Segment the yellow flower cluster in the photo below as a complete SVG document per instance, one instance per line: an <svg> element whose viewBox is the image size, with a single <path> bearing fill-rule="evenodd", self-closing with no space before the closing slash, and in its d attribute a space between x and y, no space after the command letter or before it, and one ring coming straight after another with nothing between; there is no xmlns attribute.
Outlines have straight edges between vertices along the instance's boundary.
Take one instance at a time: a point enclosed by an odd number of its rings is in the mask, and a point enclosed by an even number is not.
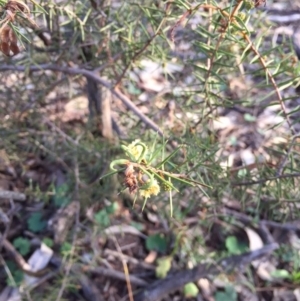
<svg viewBox="0 0 300 301"><path fill-rule="evenodd" d="M155 196L160 192L160 186L158 184L157 180L153 179L151 185L145 189L140 189L140 195L146 198L148 198L152 195L156 195ZM149 179L148 182L150 181Z"/></svg>
<svg viewBox="0 0 300 301"><path fill-rule="evenodd" d="M140 143L140 141L141 140L137 139L135 140L130 144L129 144L127 148L128 152L132 155L135 160L138 160L140 157L143 151L143 147L137 143Z"/></svg>

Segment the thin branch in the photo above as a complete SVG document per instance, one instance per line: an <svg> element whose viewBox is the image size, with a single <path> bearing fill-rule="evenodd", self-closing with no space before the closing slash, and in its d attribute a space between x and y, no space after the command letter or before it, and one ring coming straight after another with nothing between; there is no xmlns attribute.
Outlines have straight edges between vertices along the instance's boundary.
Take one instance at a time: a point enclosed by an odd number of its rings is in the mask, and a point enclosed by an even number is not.
<svg viewBox="0 0 300 301"><path fill-rule="evenodd" d="M61 300L64 292L66 288L68 280L68 276L69 276L72 270L73 262L73 260L75 256L75 243L77 239L78 233L79 218L80 206L79 201L77 205L76 216L76 221L75 225L72 240L72 248L71 248L69 261L67 263L65 267L64 273L64 277L59 291L57 296L56 301L57 301Z"/></svg>
<svg viewBox="0 0 300 301"><path fill-rule="evenodd" d="M101 267L88 267L83 269L87 272L89 272L98 275L120 280L126 282L128 277L129 280L131 284L132 284L144 287L148 285L148 283L140 278L136 276L132 275L126 275L122 272L111 269L109 269Z"/></svg>
<svg viewBox="0 0 300 301"><path fill-rule="evenodd" d="M40 277L45 275L48 271L48 269L46 268L37 271L33 271L31 267L26 261L23 256L19 253L11 243L0 234L0 240L1 238L3 244L3 248L13 257L14 261L17 265L25 274L35 277Z"/></svg>
<svg viewBox="0 0 300 301"><path fill-rule="evenodd" d="M68 74L73 75L82 75L91 79L110 90L112 94L122 101L125 106L141 119L144 123L161 136L163 136L163 132L152 120L142 113L136 105L125 95L116 87L115 89L112 84L98 76L95 72L79 68L61 67L56 65L48 64L40 64L42 65L20 66L8 65L4 65L0 66L0 71L10 71L8 70L14 71L25 72L32 71L30 72L48 70L57 71Z"/></svg>
<svg viewBox="0 0 300 301"><path fill-rule="evenodd" d="M20 201L25 201L26 199L26 195L23 193L13 191L1 190L0 191L0 199L10 199Z"/></svg>
<svg viewBox="0 0 300 301"><path fill-rule="evenodd" d="M134 301L133 296L132 286L130 280L130 276L128 266L126 261L123 257L121 260L122 262L125 278L128 292L129 298L130 301ZM123 254L120 246L115 236L112 236L114 243L116 248L120 254Z"/></svg>
<svg viewBox="0 0 300 301"><path fill-rule="evenodd" d="M248 43L253 52L257 55L259 60L265 71L273 86L277 96L279 102L283 113L286 120L288 124L292 134L294 135L296 134L294 129L291 124L288 114L287 114L285 105L282 99L282 97L278 87L274 78L266 64L263 58L255 47L254 45L247 34L246 33L242 33L244 38Z"/></svg>
<svg viewBox="0 0 300 301"><path fill-rule="evenodd" d="M245 224L257 224L260 226L265 226L287 230L298 231L300 230L300 226L298 224L290 222L286 223L282 223L266 220L262 220L256 221L254 218L250 217L245 214L229 209L226 208L222 210L223 215L228 217L229 216L233 216Z"/></svg>
<svg viewBox="0 0 300 301"><path fill-rule="evenodd" d="M230 183L234 186L249 186L257 184L262 184L268 181L273 181L279 179L287 178L291 178L300 177L300 173L295 173L291 174L285 174L268 178L263 179L255 181L236 182Z"/></svg>
<svg viewBox="0 0 300 301"><path fill-rule="evenodd" d="M130 60L130 62L126 65L121 74L118 78L116 82L115 86L118 86L122 80L125 74L134 61L136 61L139 56L148 48L155 39L155 38L161 34L161 29L165 23L166 22L166 18L163 18L158 27L156 30L155 34L150 37L143 46L142 48L135 52L133 56ZM165 15L167 16L167 15L169 11L169 6L166 7Z"/></svg>
<svg viewBox="0 0 300 301"><path fill-rule="evenodd" d="M295 135L292 140L286 154L283 157L280 163L276 172L276 176L278 176L282 175L282 173L285 167L288 162L288 158L292 151L294 146L295 146L297 139L300 135L300 133L296 135Z"/></svg>
<svg viewBox="0 0 300 301"><path fill-rule="evenodd" d="M116 82L115 86L118 86L122 80L125 74L131 65L147 48L157 36L159 34L155 34L149 39L141 49L134 54L130 61L125 67L122 72L119 76Z"/></svg>
<svg viewBox="0 0 300 301"><path fill-rule="evenodd" d="M210 7L210 9L214 9L219 10L223 17L227 17L228 21L221 34L216 44L215 49L212 55L208 60L208 68L205 85L206 88L212 71L213 63L216 53L225 37L225 35L231 23L235 23L235 17L238 13L242 7L243 1L237 0L235 5L231 13L229 14L220 8L216 6L214 7ZM259 61L266 73L273 86L282 110L290 129L291 133L295 135L295 131L292 126L288 115L286 111L286 108L281 95L278 87L274 78L266 64L263 58L255 47L250 38L245 32L241 32L242 35L245 41L249 44L250 48L254 54L258 56ZM195 10L200 7L204 7L206 6L201 4L192 9Z"/></svg>
<svg viewBox="0 0 300 301"><path fill-rule="evenodd" d="M77 276L82 273L84 274L91 273L97 275L99 275L110 278L115 279L126 282L126 277L124 273L113 269L110 269L99 266L96 267L83 265L82 264L74 263L71 269L73 273ZM131 284L141 286L139 287L144 287L148 285L147 281L144 280L137 276L131 274L129 277ZM57 256L53 256L51 260L52 265L54 265L57 269L62 270L65 268L65 264L63 261L63 259Z"/></svg>

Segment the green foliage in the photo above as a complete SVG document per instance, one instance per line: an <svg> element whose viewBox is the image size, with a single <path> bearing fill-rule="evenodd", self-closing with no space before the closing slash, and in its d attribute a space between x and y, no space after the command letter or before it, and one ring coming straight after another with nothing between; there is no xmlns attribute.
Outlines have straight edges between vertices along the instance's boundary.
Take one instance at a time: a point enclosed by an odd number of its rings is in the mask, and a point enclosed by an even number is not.
<svg viewBox="0 0 300 301"><path fill-rule="evenodd" d="M199 290L197 286L193 283L187 283L184 287L183 291L184 293L185 298L190 298L197 297L197 296L199 292Z"/></svg>
<svg viewBox="0 0 300 301"><path fill-rule="evenodd" d="M105 208L107 213L110 215L111 215L115 214L118 209L119 209L119 205L118 202L114 202L110 205L106 206L106 208Z"/></svg>
<svg viewBox="0 0 300 301"><path fill-rule="evenodd" d="M216 292L215 296L215 300L218 301L237 301L237 294L233 286L226 286L224 292Z"/></svg>
<svg viewBox="0 0 300 301"><path fill-rule="evenodd" d="M131 222L131 226L132 226L138 230L141 231L144 229L144 225L141 223L135 222Z"/></svg>
<svg viewBox="0 0 300 301"><path fill-rule="evenodd" d="M19 237L15 239L14 239L13 243L14 247L18 250L20 254L24 256L28 254L30 250L30 242L27 238Z"/></svg>
<svg viewBox="0 0 300 301"><path fill-rule="evenodd" d="M39 185L34 185L34 184L31 179L29 182L29 187L27 188L27 192L31 195L33 195L38 199L45 203L48 203L49 201L49 194L51 194L51 190L50 189L47 191L42 191Z"/></svg>
<svg viewBox="0 0 300 301"><path fill-rule="evenodd" d="M155 234L147 237L146 242L146 246L147 250L152 251L156 251L161 253L165 253L167 249L167 241L165 237L161 234Z"/></svg>
<svg viewBox="0 0 300 301"><path fill-rule="evenodd" d="M244 116L245 121L246 121L250 123L251 122L255 122L256 121L256 117L248 113L244 114Z"/></svg>
<svg viewBox="0 0 300 301"><path fill-rule="evenodd" d="M72 244L71 244L68 242L64 242L61 246L60 251L63 257L64 256L68 256L70 253L72 249Z"/></svg>
<svg viewBox="0 0 300 301"><path fill-rule="evenodd" d="M18 268L14 262L10 261L6 261L6 264L9 271L9 275L7 275L6 282L7 285L14 287L18 287L21 283L23 279L24 275L24 273Z"/></svg>
<svg viewBox="0 0 300 301"><path fill-rule="evenodd" d="M110 222L110 218L108 213L106 209L101 209L103 210L98 211L95 215L94 217L96 222L100 225L105 227L109 226Z"/></svg>
<svg viewBox="0 0 300 301"><path fill-rule="evenodd" d="M155 271L157 279L158 278L165 278L167 275L171 267L172 259L172 257L168 256L167 257L163 257L158 259L157 261L157 265Z"/></svg>
<svg viewBox="0 0 300 301"><path fill-rule="evenodd" d="M243 253L248 250L247 246L239 242L237 238L234 236L228 236L226 239L225 244L227 249L230 254L237 255Z"/></svg>
<svg viewBox="0 0 300 301"><path fill-rule="evenodd" d="M102 177L102 179L113 174L125 171L125 178L124 182L130 193L137 193L144 198L143 210L149 197L158 195L162 189L169 192L171 216L173 215L172 190L179 191L173 186L173 181L177 181L192 186L200 186L209 187L209 186L184 175L165 170L165 167L171 167L172 170L177 170L178 168L171 160L184 146L182 145L178 147L165 158L165 151L166 143L160 144L154 141L151 149L144 143L139 140L138 138L127 146L122 145L122 148L129 159L120 159L112 161L110 165L112 172ZM125 167L119 170L114 167L118 165ZM146 180L142 179L145 175Z"/></svg>
<svg viewBox="0 0 300 301"><path fill-rule="evenodd" d="M219 253L206 245L211 233L205 234L227 199L234 200L242 213L278 222L299 219L299 211L291 209L299 198L297 178L290 177L274 180L279 165L289 148L290 135L287 128L281 126L287 118L281 105L277 113L269 113L280 104L288 104L292 98L290 91L299 75L299 67L292 58L290 38L283 37L282 45L274 47L267 36L270 25L266 23L258 10L253 9L254 1L228 1L204 1L194 4L183 1L121 1L119 6L97 1L82 0L78 2L62 1L58 3L43 1L34 6L28 1L32 17L53 36L51 46L43 45L32 28L22 25L17 17L11 26L26 49L19 57L1 59L0 69L7 65L13 66L0 78L0 101L1 135L0 148L6 149L15 162L31 186L30 199L48 201L49 194L46 186L53 174L45 180L43 166L55 161L62 167L71 181L55 188L51 195L55 206L60 207L69 203L73 194L80 200L82 213L91 205L104 199L115 199L117 193L102 181L97 181L111 161L112 175L118 173L122 188L114 187L118 192L124 188L144 199L143 209L148 199L157 215L162 216L177 239L174 251L182 261L179 266L185 266L187 260L196 263L208 257L220 257ZM79 70L88 71L96 70L94 75L106 80L112 91L123 91L132 104L137 104L138 114L131 108L127 110L115 98L113 109L118 123L128 137L121 141L123 154L118 145L112 145L100 134L98 124L96 129L86 125L87 113L92 120L92 110L65 122L52 106L58 102L64 112L71 115L66 109L68 102L87 92L83 87L86 80ZM117 203L105 207L102 202L93 218L100 228L112 225ZM146 249L166 253L169 241L161 234L148 236L146 243ZM242 112L237 124L226 126L225 130L214 128L224 109L233 113ZM300 161L297 140L288 157L283 173L298 171ZM42 213L34 213L28 219L28 230L40 234L47 226ZM224 243L228 254L241 254L248 249L234 236L229 236ZM294 264L291 270L277 270L279 277L299 282L298 265ZM242 159L234 157L248 147L253 150L254 166L250 169ZM216 294L216 301L237 301L237 296L232 287ZM160 139L144 123L142 112L161 128L164 138ZM156 271L158 277L165 277L171 264L167 258L159 262ZM262 126L258 112L262 109L268 113L262 117L285 117L281 120ZM282 258L288 264L297 262L294 255L284 251ZM69 255L72 245L66 241L61 248L61 255ZM186 235L189 218L197 222L195 230ZM21 240L14 245L22 253L26 253L26 243ZM28 157L41 158L36 169L28 163ZM43 70L49 62L59 68L55 71ZM65 66L76 71L70 74L60 70ZM44 241L50 248L54 242L46 237ZM86 226L85 214L80 214L80 221ZM225 223L229 224L235 221L219 218ZM261 135L260 139L253 138L256 131ZM125 174L131 167L131 179ZM253 185L244 182L264 181ZM269 142L267 134L274 130ZM8 3L0 0L0 7ZM300 111L297 107L290 115ZM140 224L131 222L141 230ZM37 67L38 73L29 69ZM282 139L286 142L271 143ZM260 154L267 148L267 155ZM156 90L160 84L164 88ZM232 165L226 163L232 159ZM52 172L52 166L46 170Z"/></svg>
<svg viewBox="0 0 300 301"><path fill-rule="evenodd" d="M291 274L290 279L293 283L295 283L299 284L300 282L300 273L299 271L295 271Z"/></svg>
<svg viewBox="0 0 300 301"><path fill-rule="evenodd" d="M43 220L43 217L41 213L39 212L35 212L34 214L33 212L27 222L29 230L36 233L40 232L44 230L47 224L45 220Z"/></svg>
<svg viewBox="0 0 300 301"><path fill-rule="evenodd" d="M71 199L71 197L69 193L70 188L68 184L66 183L63 184L55 188L55 191L53 199L54 204L58 207L62 207L67 205L70 203Z"/></svg>
<svg viewBox="0 0 300 301"><path fill-rule="evenodd" d="M54 244L54 242L51 238L45 237L44 237L42 241L44 244L50 248L52 248Z"/></svg>
<svg viewBox="0 0 300 301"><path fill-rule="evenodd" d="M290 273L286 270L282 269L279 270L279 269L276 270L271 272L271 276L277 278L285 279L289 279L291 277Z"/></svg>
<svg viewBox="0 0 300 301"><path fill-rule="evenodd" d="M289 280L293 283L298 284L300 283L300 272L298 271L296 271L290 272L284 269L278 269L274 271L272 271L271 276L275 278L281 279L285 279Z"/></svg>
<svg viewBox="0 0 300 301"><path fill-rule="evenodd" d="M94 216L95 221L100 225L104 227L105 227L109 226L110 222L110 216L114 214L118 209L118 204L117 202L113 202L111 205L107 206L103 209L97 212Z"/></svg>
<svg viewBox="0 0 300 301"><path fill-rule="evenodd" d="M9 286L14 287L19 287L21 285L24 275L24 274L21 270L17 269L19 270L14 270L12 274L12 278L7 278L6 284Z"/></svg>

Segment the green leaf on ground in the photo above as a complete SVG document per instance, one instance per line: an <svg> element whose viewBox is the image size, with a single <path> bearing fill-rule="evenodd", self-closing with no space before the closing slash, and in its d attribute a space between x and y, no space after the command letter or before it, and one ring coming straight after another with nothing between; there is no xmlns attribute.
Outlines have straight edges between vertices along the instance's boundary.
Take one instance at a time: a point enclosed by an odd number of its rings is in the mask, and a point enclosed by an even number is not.
<svg viewBox="0 0 300 301"><path fill-rule="evenodd" d="M50 248L52 248L54 244L53 240L50 238L46 237L44 238L43 238L42 242L47 246Z"/></svg>
<svg viewBox="0 0 300 301"><path fill-rule="evenodd" d="M165 237L161 234L153 234L155 235L148 236L146 240L146 246L147 250L152 251L150 250L157 251L163 253L165 253L167 249L167 242Z"/></svg>
<svg viewBox="0 0 300 301"><path fill-rule="evenodd" d="M298 271L294 271L296 272L293 272L291 276L289 278L295 283L299 283L300 281L300 272Z"/></svg>
<svg viewBox="0 0 300 301"><path fill-rule="evenodd" d="M192 283L188 283L185 285L183 290L185 298L192 298L197 296L199 292L199 290L197 286L194 283L190 282Z"/></svg>
<svg viewBox="0 0 300 301"><path fill-rule="evenodd" d="M32 214L31 215L27 222L28 223L28 227L30 231L35 232L40 232L45 229L46 225L46 220L45 222L42 218L42 214L40 212L36 212Z"/></svg>
<svg viewBox="0 0 300 301"><path fill-rule="evenodd" d="M244 244L239 242L235 236L228 236L225 242L226 248L230 254L237 255L242 253L246 251L247 250L247 246Z"/></svg>
<svg viewBox="0 0 300 301"><path fill-rule="evenodd" d="M27 238L19 237L15 239L14 239L13 243L14 247L18 250L21 255L24 256L28 254L30 250L30 242Z"/></svg>
<svg viewBox="0 0 300 301"><path fill-rule="evenodd" d="M129 224L135 228L140 231L143 231L145 228L144 224L137 222L133 221Z"/></svg>
<svg viewBox="0 0 300 301"><path fill-rule="evenodd" d="M116 212L119 208L119 206L118 202L113 202L113 203L105 208L105 209L107 213L108 214L110 215L116 213Z"/></svg>
<svg viewBox="0 0 300 301"><path fill-rule="evenodd" d="M60 207L65 206L70 203L71 199L70 195L69 194L69 188L68 184L65 183L55 188L55 194L53 200L55 206Z"/></svg>
<svg viewBox="0 0 300 301"><path fill-rule="evenodd" d="M248 122L255 122L257 118L254 116L248 113L245 113L244 116L244 120Z"/></svg>
<svg viewBox="0 0 300 301"><path fill-rule="evenodd" d="M159 278L165 278L171 267L172 257L168 256L167 257L163 257L158 259L157 262L157 266L155 271L156 273L156 277Z"/></svg>
<svg viewBox="0 0 300 301"><path fill-rule="evenodd" d="M23 279L24 274L17 266L14 261L8 260L7 259L6 264L8 269L12 277L12 278L7 275L6 282L6 283L8 286L17 287L20 285Z"/></svg>
<svg viewBox="0 0 300 301"><path fill-rule="evenodd" d="M70 255L68 254L70 253L72 249L72 245L70 243L66 242L64 242L61 247L60 250L61 254L64 256Z"/></svg>
<svg viewBox="0 0 300 301"><path fill-rule="evenodd" d="M273 271L272 270L271 275L272 277L284 279L290 278L291 274L286 270L282 269L278 269Z"/></svg>
<svg viewBox="0 0 300 301"><path fill-rule="evenodd" d="M6 281L7 285L10 286L15 287L19 287L21 285L24 275L24 273L20 270L16 270L14 271L13 271L12 275L13 279L12 279L8 277Z"/></svg>
<svg viewBox="0 0 300 301"><path fill-rule="evenodd" d="M224 292L217 292L215 295L215 301L236 301L237 299L237 294L233 287L231 286L226 286Z"/></svg>
<svg viewBox="0 0 300 301"><path fill-rule="evenodd" d="M100 225L105 227L109 226L110 222L110 218L108 213L107 213L106 209L103 209L101 210L94 215L95 221Z"/></svg>

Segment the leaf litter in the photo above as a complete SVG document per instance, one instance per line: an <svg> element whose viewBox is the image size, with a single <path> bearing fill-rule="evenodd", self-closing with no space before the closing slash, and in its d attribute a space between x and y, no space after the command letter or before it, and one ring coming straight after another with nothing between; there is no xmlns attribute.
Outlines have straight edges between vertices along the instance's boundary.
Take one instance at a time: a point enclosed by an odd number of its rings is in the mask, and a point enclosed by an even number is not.
<svg viewBox="0 0 300 301"><path fill-rule="evenodd" d="M76 261L72 273L80 275L80 284L87 295L87 286L101 287L100 292L104 300L111 298L119 300L126 295L124 290L126 279L121 257L128 258L127 265L131 276L134 290L139 288L138 280L150 282L155 280L155 269L161 274L165 275L186 266L190 269L197 266L197 262L189 258L189 253L194 243L201 237L203 245L198 247L198 256L212 261L216 258L205 258L209 254L219 251L226 255L226 238L235 237L235 242L247 242L250 251L255 251L270 243L270 236L276 242L285 237L288 251L278 256L270 255L250 261L254 269L251 276L259 278L250 283L244 276L243 269L221 275L212 280L209 274L199 285L202 295L208 300L238 300L238 296L252 300L299 300L299 293L296 288L297 276L291 274L293 260L295 260L299 248L298 225L294 224L294 229L285 229L281 218L287 210L298 209L297 203L282 198L283 206L278 209L278 216L273 217L271 213L274 203L264 187L262 192L265 196L265 207L260 216L255 213L255 196L250 190L243 191L242 197L247 200L247 208L243 208L236 192L230 190L230 201L224 196L222 201L223 205L249 217L247 220L227 212L225 217L216 217L223 212L214 206L213 212L218 214L210 220L211 199L200 198L204 202L195 205L194 211L179 222L167 220L161 212L165 205L153 205L148 208L149 213L159 217L154 220L138 213L140 208L132 209L124 204L120 197L113 201L104 201L104 197L94 192L94 198L101 213L99 219L107 219L104 228L99 227L94 213L87 217L87 212L95 213L93 206L88 200L82 200L79 225L76 220L75 199L61 208L51 203L59 182L67 183L65 175L71 165L70 157L75 156L70 147L68 156L61 153L60 160L56 161L55 156L41 145L35 145L42 155L36 155L36 150L15 151L19 158L6 154L5 144L0 143L0 191L8 191L12 193L0 198L1 208L6 217L1 220L1 238L12 242L15 238L26 237L30 243L31 254L28 258L26 252L18 252L35 272L48 266L54 270L58 267L64 270L63 255ZM220 146L216 156L224 172L240 176L243 170L251 173L250 180L259 178L259 167L265 164L266 168L275 165L278 159L270 153L270 147L276 145L278 151L287 144L285 119L276 112L277 108L270 96L262 103L254 103L260 92L255 86L260 82L250 79L232 78L227 92L234 104L221 109L212 120L212 126L217 132L217 138ZM149 104L154 104L163 124L176 133L183 133L185 123L199 122L199 116L193 112L183 112L180 107L175 106L171 115L162 96L175 87L169 77L164 76L164 71L178 77L188 71L188 67L170 63L164 70L157 63L143 60L142 69L134 71L132 77L134 88L143 91L138 98L140 109L149 114ZM87 124L87 114L86 99L76 97L70 100L61 99L64 115L50 102L42 112L52 120L59 120L61 129L68 134L72 128L82 134L82 126ZM288 270L289 280L272 277L274 270ZM190 199L196 196L191 192L185 200L183 195L180 206L182 210L188 208ZM64 244L64 252L59 252L59 247L72 238L74 231L78 232L76 241L68 246ZM109 212L108 208L115 202L122 203L122 211ZM46 247L40 243L43 238L53 239L54 247ZM22 134L27 135L19 132L18 145L24 148L27 144ZM11 260L8 251L1 241L4 261ZM82 196L78 190L88 189L77 179L77 193L74 197ZM178 292L169 295L168 300L181 300L182 294ZM7 292L4 279L2 279L0 301ZM294 109L299 100L289 101L290 111ZM101 274L92 269L95 265L103 267ZM18 199L13 193L18 193L26 196L25 200ZM295 92L289 88L284 96L288 98ZM50 144L56 135L50 132L48 139ZM300 196L296 188L293 193L295 201ZM116 105L116 111L121 112L125 110L121 105ZM153 265L153 270L145 269L145 263ZM247 105L237 103L242 99L247 99ZM82 271L87 270L91 267L91 273L86 276ZM54 278L50 277L44 281L50 285ZM209 223L198 225L198 221L209 220ZM65 143L65 139L61 138L53 143ZM74 247L77 259L72 258L72 249ZM265 229L264 222L274 220ZM264 280L270 283L276 288L269 288ZM45 135L39 129L34 135ZM114 238L118 243L122 253L118 251ZM23 114L22 119L26 121L29 115ZM89 167L83 166L83 170L89 173ZM142 231L136 228L138 224L142 224ZM19 201L21 207L13 211ZM227 219L235 216L235 223ZM22 248L20 241L15 248ZM187 227L196 228L189 232ZM93 170L97 177L99 170ZM72 299L72 292L66 298ZM257 289L249 289L253 284ZM13 85L15 80L8 78ZM240 204L233 208L231 204ZM37 288L43 292L43 286ZM82 83L76 82L77 88ZM156 93L160 94L161 98L156 97ZM298 118L295 111L294 119ZM42 248L47 250L44 255Z"/></svg>

